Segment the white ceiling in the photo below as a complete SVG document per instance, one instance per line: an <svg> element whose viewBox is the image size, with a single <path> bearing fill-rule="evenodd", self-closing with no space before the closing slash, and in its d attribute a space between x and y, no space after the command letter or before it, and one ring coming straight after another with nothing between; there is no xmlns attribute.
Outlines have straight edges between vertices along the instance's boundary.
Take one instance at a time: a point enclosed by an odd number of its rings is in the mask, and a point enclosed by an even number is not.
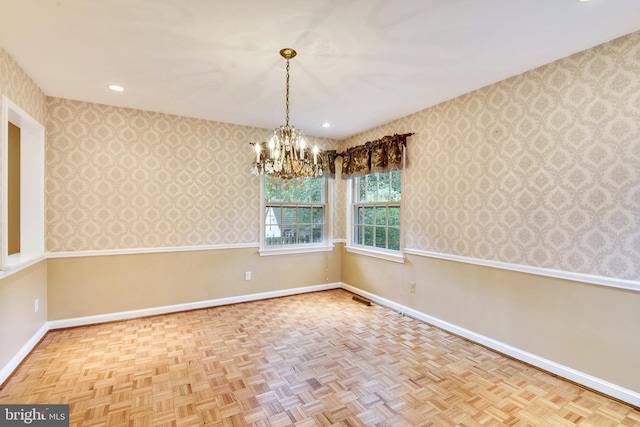
<svg viewBox="0 0 640 427"><path fill-rule="evenodd" d="M306 134L334 138L343 138L640 29L640 0L594 0L588 4L571 0L147 0L0 0L0 42L47 95L273 129L284 122L285 61L278 53L281 48L292 47L299 53L291 62L291 123ZM118 83L127 89L120 94L107 90L107 84ZM325 120L334 124L328 130L318 126Z"/></svg>

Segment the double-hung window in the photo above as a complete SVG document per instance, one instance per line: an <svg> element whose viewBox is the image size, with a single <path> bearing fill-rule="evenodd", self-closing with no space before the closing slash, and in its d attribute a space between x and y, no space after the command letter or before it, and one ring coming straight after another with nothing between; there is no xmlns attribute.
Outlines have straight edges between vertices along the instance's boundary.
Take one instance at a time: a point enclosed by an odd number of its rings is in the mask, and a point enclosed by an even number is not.
<svg viewBox="0 0 640 427"><path fill-rule="evenodd" d="M350 212L351 226L350 241L347 248L355 252L362 248L367 254L380 253L383 257L398 261L402 259L401 246L400 214L401 210L401 170L395 170L390 172L370 174L352 179Z"/></svg>
<svg viewBox="0 0 640 427"><path fill-rule="evenodd" d="M304 250L315 250L327 247L327 226L328 220L327 197L327 187L325 178L310 177L286 180L264 174L263 210L264 214L262 232L262 250L274 252Z"/></svg>

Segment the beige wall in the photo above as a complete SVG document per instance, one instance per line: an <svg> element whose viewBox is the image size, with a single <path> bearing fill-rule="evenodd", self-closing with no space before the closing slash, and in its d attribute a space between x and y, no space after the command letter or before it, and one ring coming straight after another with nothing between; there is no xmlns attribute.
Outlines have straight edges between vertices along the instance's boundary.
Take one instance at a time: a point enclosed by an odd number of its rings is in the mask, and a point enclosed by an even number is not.
<svg viewBox="0 0 640 427"><path fill-rule="evenodd" d="M339 251L264 257L259 256L256 248L231 249L88 257L56 258L48 259L48 280L49 320L56 320L157 307L258 293L282 290L339 282L341 270ZM251 281L245 281L246 271L251 271Z"/></svg>
<svg viewBox="0 0 640 427"><path fill-rule="evenodd" d="M346 283L473 332L640 393L640 372L637 368L640 349L637 327L640 323L640 292L582 283L451 261L408 255L404 265L352 254L345 254L342 261L342 281ZM416 294L409 293L409 281L416 282Z"/></svg>
<svg viewBox="0 0 640 427"><path fill-rule="evenodd" d="M47 321L47 286L46 282L47 268L46 261L42 261L26 269L0 280L0 342L0 368L6 365L15 355L36 333ZM39 303L39 310L36 314L34 302L37 298Z"/></svg>

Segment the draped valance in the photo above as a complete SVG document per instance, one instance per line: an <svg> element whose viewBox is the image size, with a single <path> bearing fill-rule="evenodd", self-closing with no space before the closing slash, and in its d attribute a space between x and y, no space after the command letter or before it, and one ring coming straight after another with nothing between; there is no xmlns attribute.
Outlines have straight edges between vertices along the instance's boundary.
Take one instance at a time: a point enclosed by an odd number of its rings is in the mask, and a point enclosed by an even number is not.
<svg viewBox="0 0 640 427"><path fill-rule="evenodd" d="M403 153L406 146L406 139L414 133L400 134L396 134L387 136L377 140L368 142L362 145L352 147L341 153L335 153L334 158L340 155L343 159L342 166L342 178L345 179L376 173L384 173L403 168Z"/></svg>

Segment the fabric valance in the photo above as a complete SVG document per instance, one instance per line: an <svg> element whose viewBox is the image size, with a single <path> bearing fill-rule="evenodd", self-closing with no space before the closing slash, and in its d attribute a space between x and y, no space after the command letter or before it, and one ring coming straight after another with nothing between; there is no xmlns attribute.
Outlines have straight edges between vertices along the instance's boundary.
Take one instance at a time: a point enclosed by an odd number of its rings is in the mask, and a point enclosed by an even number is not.
<svg viewBox="0 0 640 427"><path fill-rule="evenodd" d="M406 146L406 139L414 133L389 135L374 141L368 142L362 145L352 147L341 153L335 153L335 157L340 156L343 158L342 167L342 178L345 179L381 172L385 173L403 168L403 153Z"/></svg>

